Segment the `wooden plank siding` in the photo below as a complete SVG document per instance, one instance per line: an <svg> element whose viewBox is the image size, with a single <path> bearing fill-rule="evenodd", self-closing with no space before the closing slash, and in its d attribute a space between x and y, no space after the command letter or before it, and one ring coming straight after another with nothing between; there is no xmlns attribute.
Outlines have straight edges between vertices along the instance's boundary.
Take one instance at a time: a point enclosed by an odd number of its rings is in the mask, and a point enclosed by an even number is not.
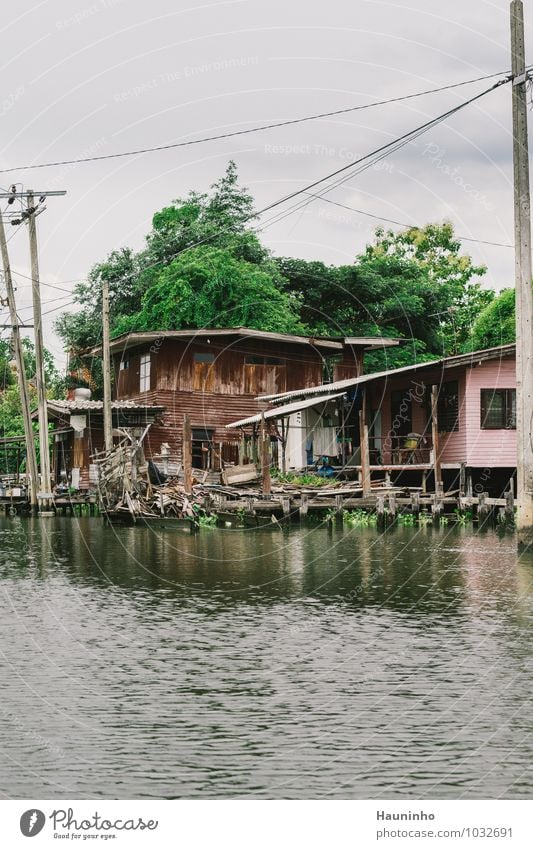
<svg viewBox="0 0 533 849"><path fill-rule="evenodd" d="M516 389L516 363L514 357L500 360L493 360L482 363L476 367L468 370L466 378L465 419L467 438L467 464L472 467L484 468L488 466L493 467L515 468L517 460L516 430L504 429L481 429L481 389Z"/></svg>
<svg viewBox="0 0 533 849"><path fill-rule="evenodd" d="M321 383L324 375L324 361L319 351L308 345L287 344L267 340L239 339L225 345L219 337L210 344L203 340L188 341L162 338L161 344L129 350L123 355L129 367L120 369L120 355L114 358L116 381L114 398L135 400L140 403L162 405L166 408L162 425L153 425L145 442L146 455L151 457L159 454L163 441L168 443L173 455L181 456L183 416L189 415L193 430L202 428L213 431L213 442L235 447L226 451L227 457L236 455L236 445L241 435L239 431L230 432L224 427L228 423L252 415L267 407L256 400L258 395L280 392ZM151 352L150 390L139 392L141 355ZM195 361L195 354L205 357L213 355L213 361Z"/></svg>

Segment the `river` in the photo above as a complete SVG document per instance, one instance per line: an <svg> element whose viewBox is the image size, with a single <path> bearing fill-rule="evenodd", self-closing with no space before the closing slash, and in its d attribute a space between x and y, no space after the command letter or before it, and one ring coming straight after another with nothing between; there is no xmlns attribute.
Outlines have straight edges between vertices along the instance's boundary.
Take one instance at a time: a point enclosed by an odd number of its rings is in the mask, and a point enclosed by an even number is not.
<svg viewBox="0 0 533 849"><path fill-rule="evenodd" d="M532 705L533 557L517 558L512 534L476 533L469 528L399 528L382 535L372 528L346 530L321 527L264 530L204 529L197 535L140 528L105 528L98 519L0 519L0 646L2 667L0 793L7 798L507 798L529 798L533 790L533 709Z"/></svg>

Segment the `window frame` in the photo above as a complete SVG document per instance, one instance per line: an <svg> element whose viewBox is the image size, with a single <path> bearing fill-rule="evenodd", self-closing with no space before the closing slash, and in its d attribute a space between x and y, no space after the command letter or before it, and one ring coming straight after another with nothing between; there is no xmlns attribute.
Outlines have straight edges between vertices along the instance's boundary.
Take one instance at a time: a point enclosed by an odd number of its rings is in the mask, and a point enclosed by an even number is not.
<svg viewBox="0 0 533 849"><path fill-rule="evenodd" d="M150 353L140 355L139 368L139 392L145 392L150 391L151 385L151 357Z"/></svg>
<svg viewBox="0 0 533 849"><path fill-rule="evenodd" d="M516 388L497 388L484 388L480 389L480 430L516 430ZM488 413L495 412L490 410L490 401L496 396L502 396L501 419L498 424L487 424Z"/></svg>

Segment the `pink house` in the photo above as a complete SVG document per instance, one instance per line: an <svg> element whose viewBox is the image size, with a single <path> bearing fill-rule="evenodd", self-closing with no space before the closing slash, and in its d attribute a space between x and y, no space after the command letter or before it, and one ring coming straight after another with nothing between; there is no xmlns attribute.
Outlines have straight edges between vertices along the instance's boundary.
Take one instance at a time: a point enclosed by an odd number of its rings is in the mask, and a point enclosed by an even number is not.
<svg viewBox="0 0 533 849"><path fill-rule="evenodd" d="M329 456L329 462L342 468L354 467L360 472L378 477L378 471L390 474L392 479L408 483L421 477L441 481L448 489L465 484L498 493L507 488L516 466L516 410L515 345L506 345L392 370L357 377L265 398L282 410L281 404L291 408L284 431L290 433L291 420L298 398L307 411L314 397L317 402L312 420L312 430L304 433L307 446L312 445L319 433L320 422L317 418L317 408L329 400L327 425L332 424L332 406L336 406L336 457ZM302 413L298 422L302 430Z"/></svg>

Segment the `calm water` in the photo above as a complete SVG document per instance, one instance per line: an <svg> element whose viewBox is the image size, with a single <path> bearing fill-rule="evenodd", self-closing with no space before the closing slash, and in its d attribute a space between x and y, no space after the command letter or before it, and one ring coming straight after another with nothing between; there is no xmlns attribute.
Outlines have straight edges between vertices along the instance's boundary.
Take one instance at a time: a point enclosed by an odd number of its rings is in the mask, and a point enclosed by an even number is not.
<svg viewBox="0 0 533 849"><path fill-rule="evenodd" d="M399 529L382 537L373 530L234 531L206 530L196 537L144 529L104 529L97 519L0 520L0 655L2 664L0 792L4 797L213 798L530 797L533 791L533 722L531 653L533 634L533 558L516 558L513 538L490 532L478 536L466 529Z"/></svg>

